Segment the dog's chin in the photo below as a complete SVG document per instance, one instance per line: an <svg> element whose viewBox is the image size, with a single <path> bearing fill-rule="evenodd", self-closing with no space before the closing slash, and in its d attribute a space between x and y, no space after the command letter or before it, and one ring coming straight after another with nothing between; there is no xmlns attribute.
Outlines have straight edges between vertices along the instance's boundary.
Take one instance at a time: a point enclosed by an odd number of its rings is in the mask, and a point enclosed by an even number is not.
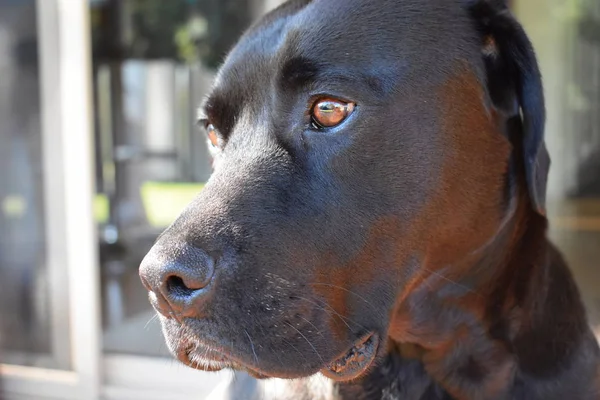
<svg viewBox="0 0 600 400"><path fill-rule="evenodd" d="M257 379L279 378L288 379L307 377L314 374L299 371L297 374L283 373L262 370L259 365L248 365L232 358L226 354L213 349L206 348L191 344L185 345L180 345L176 355L180 362L194 369L209 372L216 372L225 369L231 369L245 372ZM367 372L377 356L380 340L378 334L372 333L356 341L353 346L331 362L321 367L320 372L325 376L336 381L348 381L358 379Z"/></svg>

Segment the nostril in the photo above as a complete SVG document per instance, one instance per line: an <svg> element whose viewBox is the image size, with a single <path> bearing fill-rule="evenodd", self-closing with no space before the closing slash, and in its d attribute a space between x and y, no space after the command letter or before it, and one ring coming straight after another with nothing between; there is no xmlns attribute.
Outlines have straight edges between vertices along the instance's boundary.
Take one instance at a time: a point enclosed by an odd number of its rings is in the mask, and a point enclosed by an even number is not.
<svg viewBox="0 0 600 400"><path fill-rule="evenodd" d="M200 305L208 301L211 293L210 285L215 275L215 261L205 252L197 247L186 245L180 245L168 247L155 245L140 267L140 277L145 287L156 295L157 301L164 303L164 308L168 308L177 315L182 315L188 312L194 314Z"/></svg>
<svg viewBox="0 0 600 400"><path fill-rule="evenodd" d="M187 297L192 295L194 291L201 289L204 286L194 285L198 287L191 287L187 285L184 279L178 276L172 275L167 278L166 282L166 286L167 292L174 296L181 297Z"/></svg>
<svg viewBox="0 0 600 400"><path fill-rule="evenodd" d="M197 292L205 288L209 285L214 272L213 263L205 261L202 265L185 265L181 263L172 263L166 270L164 276L162 285L164 294L169 298L182 300L187 297L191 297Z"/></svg>

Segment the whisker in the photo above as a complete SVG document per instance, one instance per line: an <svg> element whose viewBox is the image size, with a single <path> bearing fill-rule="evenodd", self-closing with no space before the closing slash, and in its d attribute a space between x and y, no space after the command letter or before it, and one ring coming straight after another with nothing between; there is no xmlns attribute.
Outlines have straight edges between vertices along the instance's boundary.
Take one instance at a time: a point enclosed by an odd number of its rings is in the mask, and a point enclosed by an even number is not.
<svg viewBox="0 0 600 400"><path fill-rule="evenodd" d="M325 364L325 363L320 354L314 346L308 339L304 334L287 321L285 321L285 323L297 332L300 336L304 338L305 340L314 351L317 355L323 364Z"/></svg>
<svg viewBox="0 0 600 400"><path fill-rule="evenodd" d="M148 330L147 329L151 323L158 319L158 313L155 313L147 322L144 327L144 330Z"/></svg>
<svg viewBox="0 0 600 400"><path fill-rule="evenodd" d="M348 329L352 330L351 326L347 323L349 322L364 330L369 330L365 326L355 321L350 318L344 316L337 312L337 311L327 304L324 305L328 307L328 310L319 304L315 302L300 296L294 296L297 298L305 301L310 303L314 305L319 309L326 312L339 317L342 322L348 327Z"/></svg>
<svg viewBox="0 0 600 400"><path fill-rule="evenodd" d="M319 335L323 336L319 329L310 321L300 315L298 315L298 317L312 326L316 330Z"/></svg>
<svg viewBox="0 0 600 400"><path fill-rule="evenodd" d="M245 328L244 331L250 342L252 351L253 353L256 364L258 365L258 358L255 349L254 344L249 334Z"/></svg>
<svg viewBox="0 0 600 400"><path fill-rule="evenodd" d="M319 309L326 312L329 312L334 315L339 317L349 329L351 329L350 325L346 322L345 317L344 317L327 304L325 304L330 310L326 309L321 305L316 302L310 300L306 298L300 296L296 296L294 297L307 302L308 302L314 305Z"/></svg>
<svg viewBox="0 0 600 400"><path fill-rule="evenodd" d="M270 344L269 347L270 351L276 356L281 366L284 367L284 364L278 352L274 349L272 344ZM270 335L267 335L267 334L258 320L255 316L252 316L256 323L256 324L266 338Z"/></svg>
<svg viewBox="0 0 600 400"><path fill-rule="evenodd" d="M379 314L381 318L385 317L381 312L379 308L375 307L371 302L361 295L351 290L341 286L332 284L324 283L313 283L310 285L317 285L340 289L349 293L357 297L363 301L370 307L378 314Z"/></svg>
<svg viewBox="0 0 600 400"><path fill-rule="evenodd" d="M307 359L305 355L296 348L293 344L282 338L280 338L282 342L286 344L292 348L299 354L303 357L306 362L307 360Z"/></svg>
<svg viewBox="0 0 600 400"><path fill-rule="evenodd" d="M432 274L448 282L469 292L477 295L480 296L480 294L476 291L460 283L449 278L443 274L439 272L423 267L423 270Z"/></svg>

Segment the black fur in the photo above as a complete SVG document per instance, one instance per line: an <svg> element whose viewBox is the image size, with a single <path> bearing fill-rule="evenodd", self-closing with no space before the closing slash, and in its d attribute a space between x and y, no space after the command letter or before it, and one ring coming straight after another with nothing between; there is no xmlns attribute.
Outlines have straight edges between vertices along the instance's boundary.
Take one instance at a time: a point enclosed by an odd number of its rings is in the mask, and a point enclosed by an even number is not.
<svg viewBox="0 0 600 400"><path fill-rule="evenodd" d="M543 138L545 113L541 78L531 43L502 0L302 0L288 2L254 25L227 56L203 112L221 136L212 177L198 197L161 236L142 264L140 274L159 313L169 347L186 364L204 370L227 368L246 371L258 378L284 378L287 392L262 392L262 399L421 400L598 400L600 355L576 287L564 260L546 238L545 195L549 161ZM320 130L311 120L310 109L322 97L357 103L354 113L338 126ZM379 343L372 364L367 356L355 380L331 374L330 364L355 348L367 336ZM312 377L321 372L331 377L326 387L314 388Z"/></svg>
<svg viewBox="0 0 600 400"><path fill-rule="evenodd" d="M533 205L539 213L545 214L547 181L550 164L550 158L544 142L544 132L546 116L541 75L532 45L523 29L513 17L503 0L491 0L487 1L473 1L470 10L476 26L482 36L494 38L498 53L487 57L488 81L491 96L495 103L501 106L510 105L513 113L522 113L524 128L522 142L522 146L530 197ZM514 107L515 102L519 107Z"/></svg>

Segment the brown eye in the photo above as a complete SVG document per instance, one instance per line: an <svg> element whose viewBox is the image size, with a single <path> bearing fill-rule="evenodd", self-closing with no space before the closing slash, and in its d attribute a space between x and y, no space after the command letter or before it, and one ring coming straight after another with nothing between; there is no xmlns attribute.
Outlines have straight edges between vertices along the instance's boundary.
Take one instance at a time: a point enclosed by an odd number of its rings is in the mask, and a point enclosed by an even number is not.
<svg viewBox="0 0 600 400"><path fill-rule="evenodd" d="M311 112L313 121L318 127L327 128L336 126L342 123L354 111L355 105L354 103L348 103L340 100L330 99L321 99L315 103Z"/></svg>
<svg viewBox="0 0 600 400"><path fill-rule="evenodd" d="M217 147L218 147L218 136L216 130L216 129L213 124L208 124L206 127L207 135L210 142L212 146Z"/></svg>

